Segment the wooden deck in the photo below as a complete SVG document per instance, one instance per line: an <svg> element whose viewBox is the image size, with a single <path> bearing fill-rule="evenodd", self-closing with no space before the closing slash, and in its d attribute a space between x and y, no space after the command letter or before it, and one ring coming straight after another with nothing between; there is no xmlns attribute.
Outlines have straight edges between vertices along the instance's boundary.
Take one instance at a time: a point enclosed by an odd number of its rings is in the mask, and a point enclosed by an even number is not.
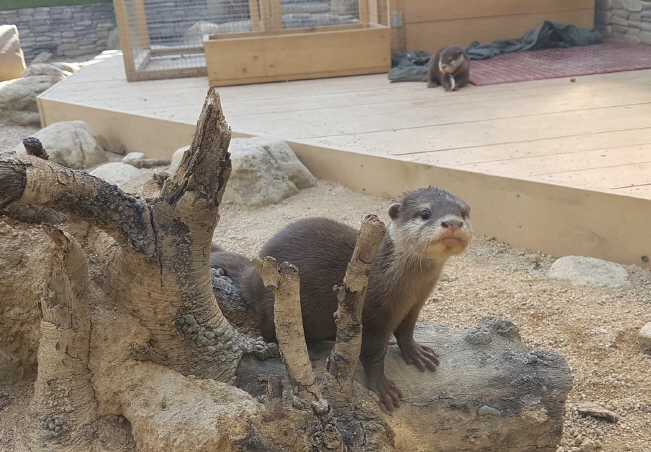
<svg viewBox="0 0 651 452"><path fill-rule="evenodd" d="M581 254L649 267L643 256L651 257L651 70L578 77L573 84L568 78L468 88L448 94L439 89L426 89L423 83L389 84L385 75L363 76L219 88L225 115L236 136L273 135L288 141L302 161L319 177L338 181L358 190L392 197L417 186L440 185L458 193L471 204L476 231L513 244L560 255ZM169 156L176 148L189 143L209 84L206 77L126 83L121 56L105 56L103 61L88 66L44 93L39 99L43 125L62 120L82 119L89 122L105 147L118 151L141 151L150 156Z"/></svg>

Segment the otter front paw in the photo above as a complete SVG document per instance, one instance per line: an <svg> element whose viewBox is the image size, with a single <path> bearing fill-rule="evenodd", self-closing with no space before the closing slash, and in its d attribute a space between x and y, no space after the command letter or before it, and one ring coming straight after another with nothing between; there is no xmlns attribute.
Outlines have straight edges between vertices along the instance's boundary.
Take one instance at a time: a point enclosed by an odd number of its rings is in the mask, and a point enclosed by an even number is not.
<svg viewBox="0 0 651 452"><path fill-rule="evenodd" d="M434 88L438 86L437 82L431 81L427 84L427 88Z"/></svg>
<svg viewBox="0 0 651 452"><path fill-rule="evenodd" d="M379 378L375 383L370 385L370 388L379 396L381 403L385 406L388 411L392 411L396 408L400 406L400 398L402 398L402 393L398 386L391 380L387 379L386 377Z"/></svg>
<svg viewBox="0 0 651 452"><path fill-rule="evenodd" d="M410 343L401 345L400 348L402 356L405 361L408 365L415 365L419 370L424 371L426 367L431 371L435 371L440 363L436 353L429 347L423 346L412 340Z"/></svg>

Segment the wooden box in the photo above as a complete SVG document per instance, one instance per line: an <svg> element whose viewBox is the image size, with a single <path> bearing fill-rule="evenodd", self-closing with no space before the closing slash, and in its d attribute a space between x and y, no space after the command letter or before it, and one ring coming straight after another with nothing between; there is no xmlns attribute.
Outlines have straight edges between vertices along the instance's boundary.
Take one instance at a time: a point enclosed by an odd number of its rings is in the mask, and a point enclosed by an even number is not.
<svg viewBox="0 0 651 452"><path fill-rule="evenodd" d="M208 77L211 85L222 86L307 79L323 78L388 72L391 66L391 36L389 27L367 23L244 33L233 33L209 36L204 41Z"/></svg>

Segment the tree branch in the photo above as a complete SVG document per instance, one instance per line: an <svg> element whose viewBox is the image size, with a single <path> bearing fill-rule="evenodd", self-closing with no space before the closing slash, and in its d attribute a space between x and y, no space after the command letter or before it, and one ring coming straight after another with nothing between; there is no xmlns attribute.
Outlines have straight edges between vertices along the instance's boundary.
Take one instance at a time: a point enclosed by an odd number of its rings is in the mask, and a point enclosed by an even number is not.
<svg viewBox="0 0 651 452"><path fill-rule="evenodd" d="M324 384L330 391L337 390L338 394L329 396L335 404L341 396L344 403L350 399L354 377L360 353L362 337L362 312L369 278L375 258L386 231L386 225L375 215L367 215L363 219L356 245L343 282L343 286L336 287L335 291L338 299L338 309L336 315L337 332L335 345L327 361L327 371L334 379L324 376Z"/></svg>
<svg viewBox="0 0 651 452"><path fill-rule="evenodd" d="M274 320L278 342L283 359L287 367L287 373L293 384L298 385L298 396L305 400L313 401L321 399L321 394L308 355L303 326L300 299L300 282L298 270L295 266L285 263L278 266L274 258L268 257L261 259L256 257L253 262L254 267L260 275L266 287L272 289L275 295L274 312Z"/></svg>
<svg viewBox="0 0 651 452"><path fill-rule="evenodd" d="M3 182L0 186L0 209L4 209L14 204L43 206L51 208L69 215L73 218L85 220L103 230L122 245L149 257L154 256L155 248L149 210L145 202L137 197L124 192L107 182L83 172L70 169L34 156L33 155L0 157L0 178Z"/></svg>

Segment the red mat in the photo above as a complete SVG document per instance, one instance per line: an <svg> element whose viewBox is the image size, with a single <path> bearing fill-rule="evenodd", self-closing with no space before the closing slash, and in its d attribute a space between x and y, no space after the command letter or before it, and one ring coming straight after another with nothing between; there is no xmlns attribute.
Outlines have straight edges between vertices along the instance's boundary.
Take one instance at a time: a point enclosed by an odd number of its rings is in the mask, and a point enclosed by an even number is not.
<svg viewBox="0 0 651 452"><path fill-rule="evenodd" d="M614 42L607 42L600 44L560 49L549 49L503 54L484 60L472 60L470 68L470 82L477 86L544 79L645 69L651 68L651 46L639 46L626 43Z"/></svg>

